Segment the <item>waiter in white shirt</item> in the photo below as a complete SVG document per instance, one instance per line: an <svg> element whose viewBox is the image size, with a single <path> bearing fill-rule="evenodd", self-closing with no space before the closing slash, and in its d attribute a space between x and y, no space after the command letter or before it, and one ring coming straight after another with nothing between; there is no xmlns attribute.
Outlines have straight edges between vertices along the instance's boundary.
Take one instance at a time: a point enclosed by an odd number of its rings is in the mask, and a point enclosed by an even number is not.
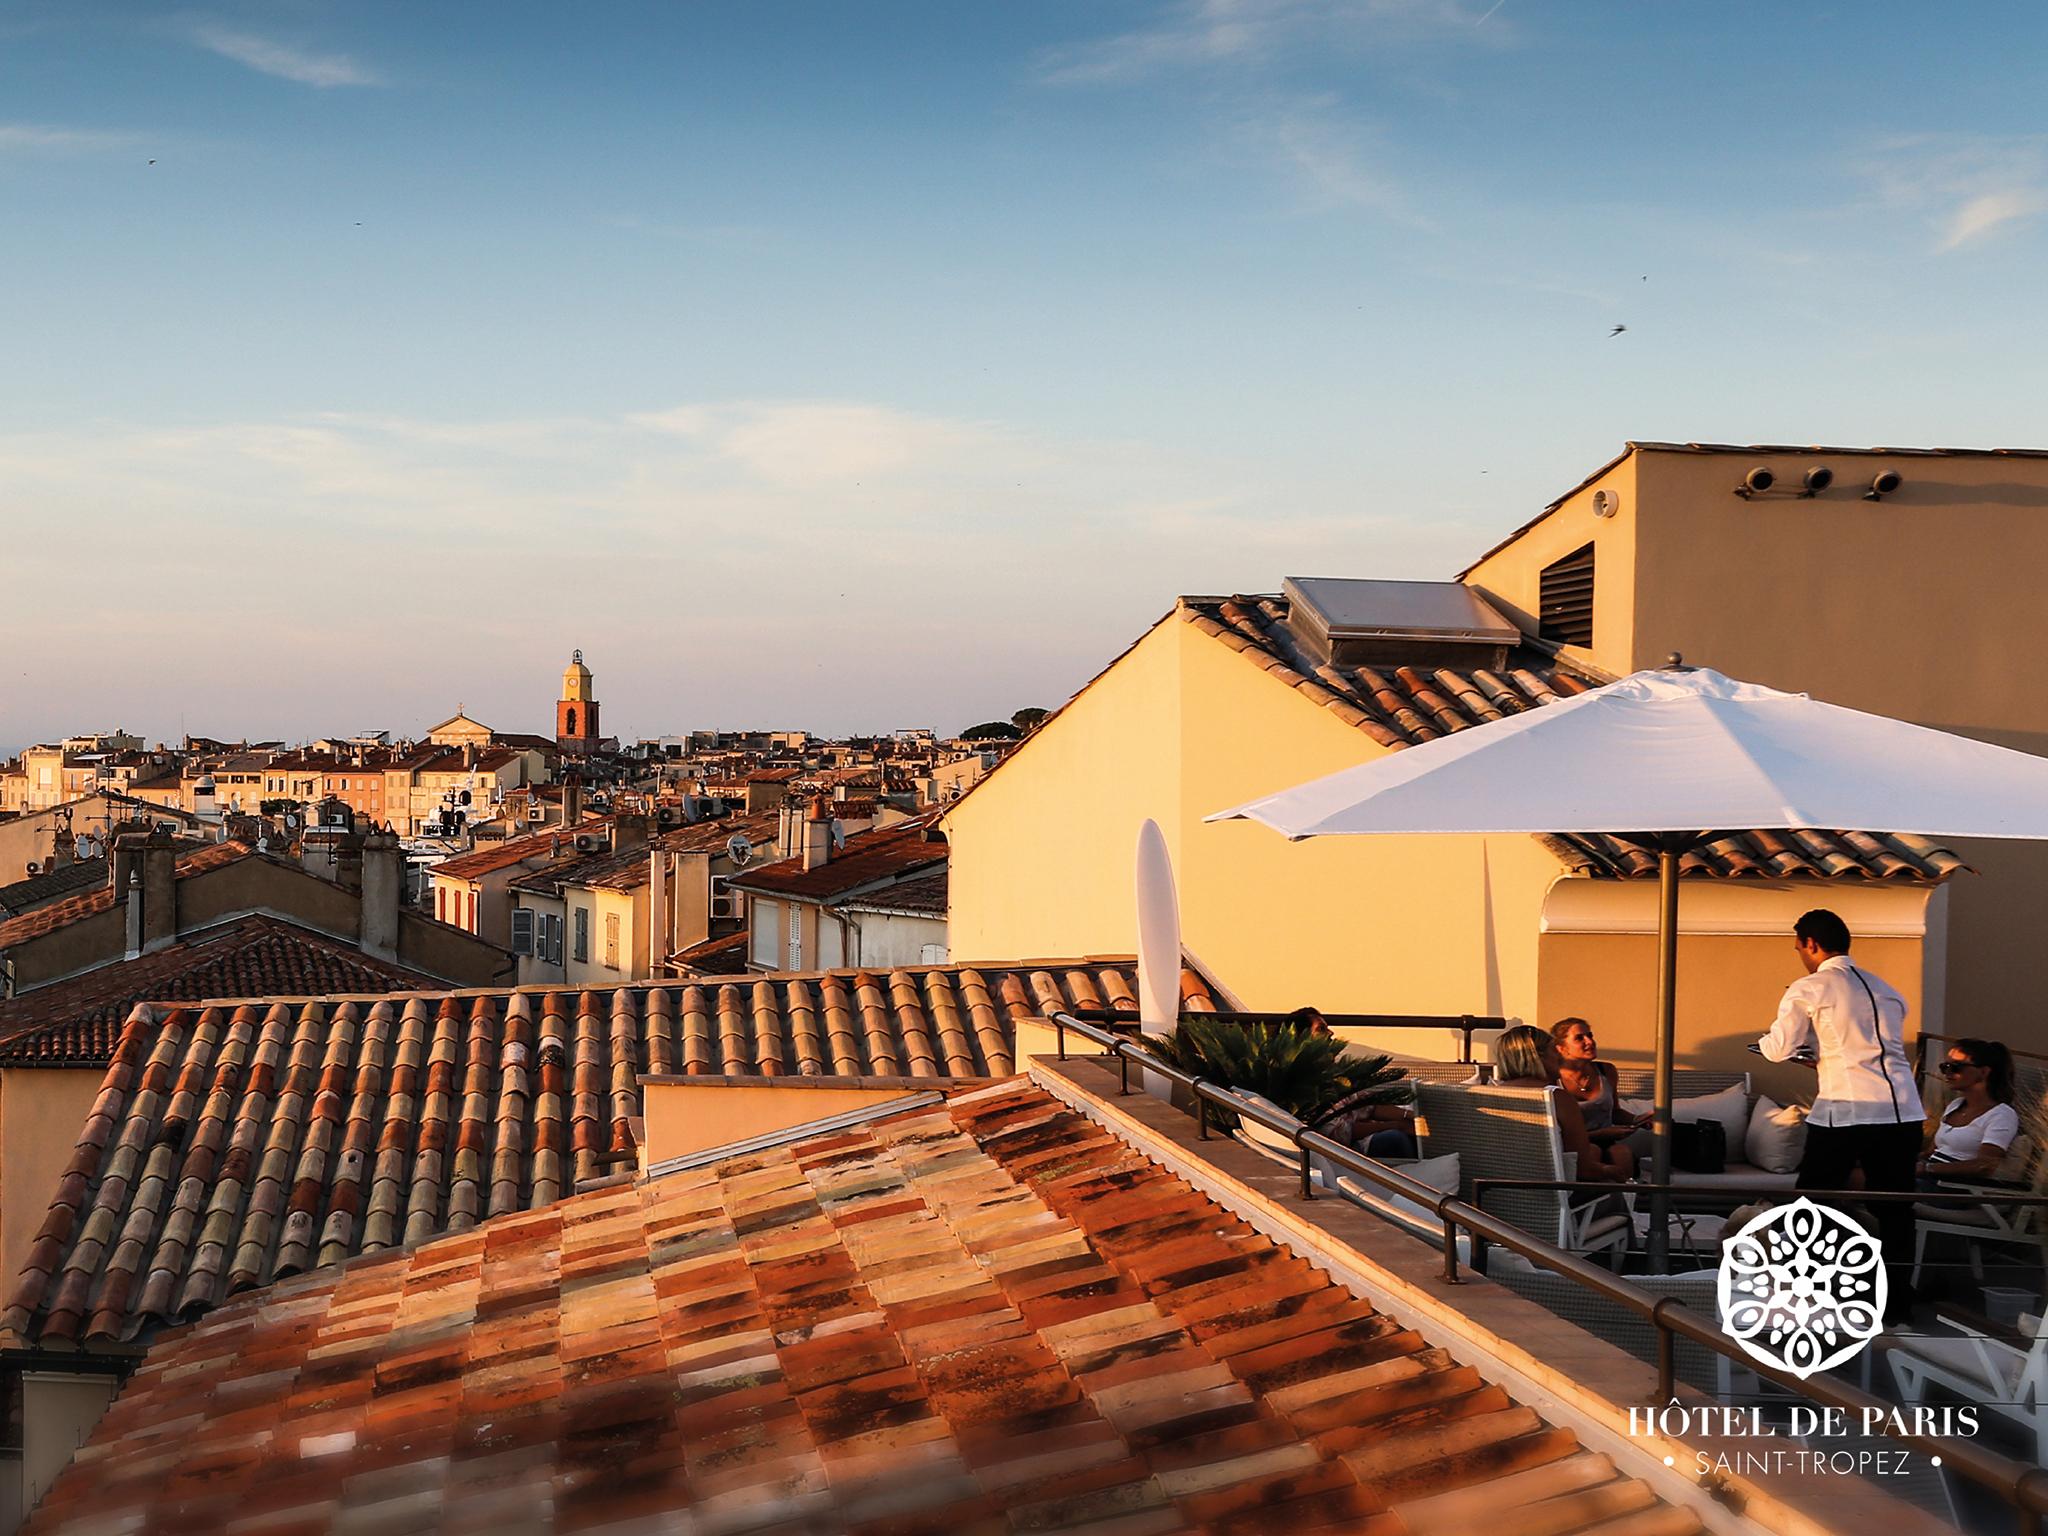
<svg viewBox="0 0 2048 1536"><path fill-rule="evenodd" d="M1797 919L1794 945L1807 974L1786 988L1772 1029L1757 1043L1763 1057L1782 1062L1803 1048L1818 1044L1818 1083L1797 1183L1800 1189L1842 1189L1858 1167L1870 1191L1912 1191L1925 1118L1917 1082L1904 1042L1905 1000L1892 986L1849 960L1851 937L1845 922L1831 910L1815 909ZM1904 1316L1912 1301L1909 1286L1913 1220L1910 1202L1884 1202L1872 1206L1890 1277L1888 1321Z"/></svg>

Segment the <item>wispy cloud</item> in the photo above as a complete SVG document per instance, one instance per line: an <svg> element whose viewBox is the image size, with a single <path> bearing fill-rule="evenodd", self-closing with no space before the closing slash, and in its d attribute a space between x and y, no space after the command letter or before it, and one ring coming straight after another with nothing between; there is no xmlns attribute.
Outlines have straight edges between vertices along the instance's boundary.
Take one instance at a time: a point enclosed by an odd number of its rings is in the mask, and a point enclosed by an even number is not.
<svg viewBox="0 0 2048 1536"><path fill-rule="evenodd" d="M131 148L139 141L137 135L126 132L75 128L38 124L0 123L0 153L91 153Z"/></svg>
<svg viewBox="0 0 2048 1536"><path fill-rule="evenodd" d="M372 71L343 53L317 53L213 23L199 23L190 35L197 45L261 73L318 88L376 85L380 81Z"/></svg>
<svg viewBox="0 0 2048 1536"><path fill-rule="evenodd" d="M1270 158L1290 178L1309 205L1320 208L1358 208L1372 211L1411 228L1428 230L1433 223L1416 209L1409 193L1386 168L1377 136L1348 120L1334 97L1318 96L1277 99L1252 108L1240 120L1240 132L1251 149Z"/></svg>
<svg viewBox="0 0 2048 1536"><path fill-rule="evenodd" d="M1888 140L1878 146L1862 165L1884 207L1922 220L1931 230L1937 251L1949 252L1975 245L2016 224L2048 211L2048 139L2041 136L1986 136L1930 135Z"/></svg>
<svg viewBox="0 0 2048 1536"><path fill-rule="evenodd" d="M1460 0L1173 0L1151 26L1049 49L1038 57L1038 76L1048 83L1075 85L1127 83L1171 71L1264 63L1295 50L1363 47L1378 42L1411 41L1471 35L1496 46L1508 38L1509 28L1501 19L1479 31L1500 6L1469 5Z"/></svg>

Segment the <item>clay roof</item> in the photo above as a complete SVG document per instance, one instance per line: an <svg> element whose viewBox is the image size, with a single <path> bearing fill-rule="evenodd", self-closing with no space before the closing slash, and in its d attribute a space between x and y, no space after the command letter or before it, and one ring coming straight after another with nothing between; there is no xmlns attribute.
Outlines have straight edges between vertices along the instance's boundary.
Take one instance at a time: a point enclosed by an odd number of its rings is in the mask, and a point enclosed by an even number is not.
<svg viewBox="0 0 2048 1536"><path fill-rule="evenodd" d="M1399 749L1575 695L1608 681L1532 645L1516 649L1502 669L1431 667L1338 667L1318 664L1300 651L1285 623L1290 605L1284 596L1240 596L1228 598L1183 598L1179 615L1389 749ZM1683 856L1680 874L1695 877L1780 878L1790 876L1936 882L1967 866L1954 852L1922 837L1855 832L1804 830L1744 832L1728 835ZM1542 839L1568 866L1583 873L1624 877L1656 875L1657 858L1610 836L1575 834Z"/></svg>
<svg viewBox="0 0 2048 1536"><path fill-rule="evenodd" d="M849 908L945 917L948 910L949 871L943 866L934 871L916 875L867 894L848 898L843 904Z"/></svg>
<svg viewBox="0 0 2048 1536"><path fill-rule="evenodd" d="M929 814L911 820L850 835L825 864L806 870L800 858L789 858L729 877L728 885L746 891L813 901L827 902L946 862L949 848L940 836L927 841L926 831L935 825L935 818Z"/></svg>
<svg viewBox="0 0 2048 1536"><path fill-rule="evenodd" d="M1441 1536L1483 1528L1683 1535L1698 1522L1452 1357L1038 1088L1017 1080L762 1153L588 1193L464 1233L282 1283L158 1344L37 1508L24 1531L167 1529L199 1530L645 1530L924 1533L1344 1530Z"/></svg>
<svg viewBox="0 0 2048 1536"><path fill-rule="evenodd" d="M34 910L0 923L0 950L52 932L93 915L112 910L117 904L115 892L109 882L91 891ZM178 880L224 867L256 853L246 844L227 840L178 857L175 868Z"/></svg>
<svg viewBox="0 0 2048 1536"><path fill-rule="evenodd" d="M73 861L54 870L0 887L0 916L11 916L105 883L109 877L110 863L104 858Z"/></svg>
<svg viewBox="0 0 2048 1536"><path fill-rule="evenodd" d="M711 937L676 952L667 958L666 964L681 966L699 975L745 975L748 970L748 932L741 930L730 934Z"/></svg>
<svg viewBox="0 0 2048 1536"><path fill-rule="evenodd" d="M514 991L136 1008L123 1028L101 1090L0 1318L0 1339L61 1348L127 1341L295 1272L553 1202L633 1152L639 1075L984 1078L1013 1071L1014 1022L1059 1007L1116 1007L1135 1013L1135 962L1121 959L759 976L729 983L638 985L601 991ZM1182 973L1190 1008L1216 1006L1204 980Z"/></svg>
<svg viewBox="0 0 2048 1536"><path fill-rule="evenodd" d="M0 1002L0 1066L106 1066L111 1060L128 1017L137 1002L193 1001L231 996L307 996L326 993L377 993L435 987L437 978L366 956L353 945L269 916L249 915L196 934L156 952L104 965L75 977L25 992Z"/></svg>
<svg viewBox="0 0 2048 1536"><path fill-rule="evenodd" d="M577 833L601 829L605 818L593 817L566 833L560 828L513 838L434 864L428 872L436 877L473 880L532 858L546 856L552 849Z"/></svg>

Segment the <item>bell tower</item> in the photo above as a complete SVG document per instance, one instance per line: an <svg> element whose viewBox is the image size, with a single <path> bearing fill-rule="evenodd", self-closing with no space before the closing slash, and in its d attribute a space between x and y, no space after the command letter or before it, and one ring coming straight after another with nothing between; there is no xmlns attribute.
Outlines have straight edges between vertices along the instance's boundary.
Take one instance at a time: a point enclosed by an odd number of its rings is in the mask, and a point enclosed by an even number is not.
<svg viewBox="0 0 2048 1536"><path fill-rule="evenodd" d="M601 737L599 725L599 704L594 695L592 674L584 663L581 650L573 651L570 665L565 669L557 709L556 743L565 753L586 754L595 750Z"/></svg>

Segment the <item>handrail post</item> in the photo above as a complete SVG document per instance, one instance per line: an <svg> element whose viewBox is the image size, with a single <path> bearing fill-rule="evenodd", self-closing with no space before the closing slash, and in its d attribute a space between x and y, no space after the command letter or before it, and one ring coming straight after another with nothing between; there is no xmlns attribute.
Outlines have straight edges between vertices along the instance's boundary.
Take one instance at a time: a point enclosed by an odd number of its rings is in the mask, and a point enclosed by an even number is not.
<svg viewBox="0 0 2048 1536"><path fill-rule="evenodd" d="M1119 1063L1121 1079L1120 1096L1126 1096L1130 1093L1129 1070L1129 1055L1120 1041L1116 1047Z"/></svg>
<svg viewBox="0 0 2048 1536"><path fill-rule="evenodd" d="M1658 1383L1654 1402L1660 1405L1669 1401L1675 1394L1675 1336L1667 1325L1663 1313L1667 1298L1652 1309L1651 1319L1656 1330Z"/></svg>
<svg viewBox="0 0 2048 1536"><path fill-rule="evenodd" d="M1199 1081L1191 1091L1194 1099L1198 1123L1198 1140L1209 1140L1209 1129L1206 1098L1201 1092L1201 1085Z"/></svg>
<svg viewBox="0 0 2048 1536"><path fill-rule="evenodd" d="M1444 1281L1448 1284L1455 1285L1463 1283L1459 1270L1456 1252L1456 1221L1449 1209L1449 1201L1445 1200L1438 1213L1443 1223Z"/></svg>
<svg viewBox="0 0 2048 1536"><path fill-rule="evenodd" d="M1066 1061L1066 1049L1065 1040L1066 1030L1062 1015L1055 1011L1053 1018L1056 1032L1056 1059Z"/></svg>
<svg viewBox="0 0 2048 1536"><path fill-rule="evenodd" d="M1461 1053L1459 1059L1460 1064L1471 1064L1473 1060L1472 1051L1472 1041L1474 1026L1473 1017L1467 1013L1461 1019Z"/></svg>

